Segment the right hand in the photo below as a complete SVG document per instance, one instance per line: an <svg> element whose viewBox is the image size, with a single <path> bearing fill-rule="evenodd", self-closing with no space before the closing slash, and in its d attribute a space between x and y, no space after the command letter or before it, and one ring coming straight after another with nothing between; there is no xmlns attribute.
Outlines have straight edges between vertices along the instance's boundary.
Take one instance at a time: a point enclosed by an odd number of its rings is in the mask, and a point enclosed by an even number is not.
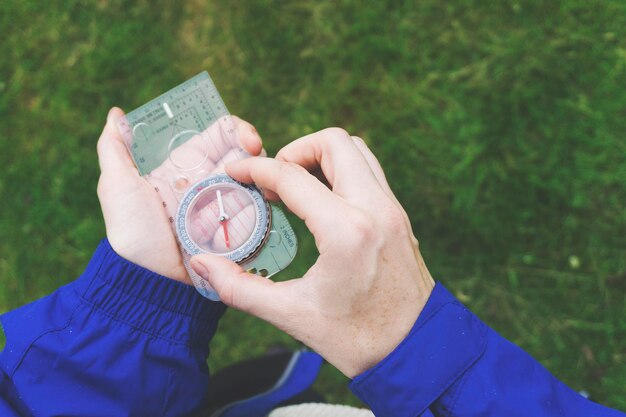
<svg viewBox="0 0 626 417"><path fill-rule="evenodd" d="M251 158L226 165L227 174L240 181L256 184L265 190L267 196L280 198L292 212L304 220L314 237L319 253L318 259L303 277L282 282L275 282L247 273L238 265L224 258L209 254L192 257L192 266L218 293L224 303L262 318L300 340L319 353L348 377L353 377L370 368L387 356L407 335L423 308L434 286L434 282L423 261L407 215L393 194L377 160L361 139L351 136L341 129L331 128L304 137L283 148L275 159ZM321 170L330 188L309 172Z"/></svg>

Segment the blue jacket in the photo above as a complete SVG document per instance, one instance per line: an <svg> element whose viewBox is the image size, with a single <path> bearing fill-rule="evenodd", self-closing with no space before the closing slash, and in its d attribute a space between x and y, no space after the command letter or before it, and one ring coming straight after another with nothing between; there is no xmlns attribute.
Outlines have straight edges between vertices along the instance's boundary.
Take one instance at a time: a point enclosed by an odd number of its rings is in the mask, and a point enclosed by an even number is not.
<svg viewBox="0 0 626 417"><path fill-rule="evenodd" d="M224 311L223 304L205 301L193 288L158 275L123 259L103 240L81 278L42 299L1 316L7 342L0 356L0 416L183 416L200 406L209 387L209 375L206 363L209 342ZM378 416L408 417L450 416L617 417L626 415L587 400L561 383L529 355L494 332L463 306L438 283L425 308L408 336L387 358L352 381L351 388Z"/></svg>

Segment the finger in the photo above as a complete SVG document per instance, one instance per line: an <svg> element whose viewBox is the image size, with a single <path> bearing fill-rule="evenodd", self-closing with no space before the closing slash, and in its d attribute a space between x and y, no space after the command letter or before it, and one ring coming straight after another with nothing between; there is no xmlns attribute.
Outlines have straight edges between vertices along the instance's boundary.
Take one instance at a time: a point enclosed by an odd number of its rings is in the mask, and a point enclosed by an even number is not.
<svg viewBox="0 0 626 417"><path fill-rule="evenodd" d="M279 151L276 159L297 164L312 172L319 166L334 192L346 198L360 198L370 193L364 193L363 190L368 190L373 187L377 188L378 183L367 162L347 132L338 128L330 128L303 137L289 144Z"/></svg>
<svg viewBox="0 0 626 417"><path fill-rule="evenodd" d="M274 202L280 202L280 198L276 193L269 190L263 190L264 192L264 197L268 200ZM259 155L259 156L263 157L267 157L268 156L267 152L265 148L264 147Z"/></svg>
<svg viewBox="0 0 626 417"><path fill-rule="evenodd" d="M250 155L256 156L262 152L262 142L260 137L254 126L236 116L226 116L219 119L207 129L202 132L202 138L204 145L208 149L209 157L213 163L213 171L218 172L222 172L225 164L231 161L245 158Z"/></svg>
<svg viewBox="0 0 626 417"><path fill-rule="evenodd" d="M366 144L361 138L356 136L351 136L352 139L357 148L361 153L366 161L381 187L390 198L396 200L395 196L388 183L385 175L381 165L378 160Z"/></svg>
<svg viewBox="0 0 626 417"><path fill-rule="evenodd" d="M412 227L408 216L397 198L393 192L386 179L384 172L380 163L373 153L366 144L360 137L352 136L352 139L359 150L363 155L378 181L381 188L387 195L401 210L405 224L408 230L412 232Z"/></svg>
<svg viewBox="0 0 626 417"><path fill-rule="evenodd" d="M262 151L262 140L256 128L250 123L238 117L233 115L232 118L238 133L241 146L249 153L254 156L260 155Z"/></svg>
<svg viewBox="0 0 626 417"><path fill-rule="evenodd" d="M97 144L97 149L100 166L102 173L114 173L127 174L132 173L138 175L133 161L125 145L116 125L116 121L125 115L121 109L114 107L109 112L106 124L100 137Z"/></svg>
<svg viewBox="0 0 626 417"><path fill-rule="evenodd" d="M315 234L319 227L335 226L339 220L337 214L345 212L348 205L330 191L330 190L303 168L297 165L269 158L256 157L235 162L226 166L227 174L237 180L247 183L254 183L265 190L275 193L293 213L305 221L310 230Z"/></svg>
<svg viewBox="0 0 626 417"><path fill-rule="evenodd" d="M192 257L190 264L196 273L208 281L210 285L218 294L220 298L225 304L253 315L276 325L280 327L282 317L288 316L293 309L294 297L290 297L286 286L282 283L275 283L269 279L245 272L239 265L221 256L210 254L203 254Z"/></svg>

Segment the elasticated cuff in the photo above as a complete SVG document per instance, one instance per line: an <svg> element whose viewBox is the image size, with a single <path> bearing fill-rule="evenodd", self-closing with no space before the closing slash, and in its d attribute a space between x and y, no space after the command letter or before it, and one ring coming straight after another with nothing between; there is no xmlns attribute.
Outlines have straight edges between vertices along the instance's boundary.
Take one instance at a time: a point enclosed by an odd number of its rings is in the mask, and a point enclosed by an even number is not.
<svg viewBox="0 0 626 417"><path fill-rule="evenodd" d="M218 321L226 308L223 303L211 301L203 297L191 286L165 277L133 263L123 258L114 251L107 239L103 239L95 252L84 273L73 284L75 290L85 302L115 319L128 324L143 332L177 343L193 346L206 346L216 331Z"/></svg>

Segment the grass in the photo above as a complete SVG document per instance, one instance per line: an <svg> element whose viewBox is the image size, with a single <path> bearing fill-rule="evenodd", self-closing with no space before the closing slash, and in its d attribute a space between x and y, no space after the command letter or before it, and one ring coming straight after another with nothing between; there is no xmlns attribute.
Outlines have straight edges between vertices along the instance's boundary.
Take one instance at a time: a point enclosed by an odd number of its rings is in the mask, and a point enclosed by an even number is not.
<svg viewBox="0 0 626 417"><path fill-rule="evenodd" d="M626 5L623 1L457 1L386 2L328 1L183 2L111 1L22 2L10 0L0 3L0 190L0 311L6 311L43 296L79 275L104 232L95 190L98 174L95 143L109 107L118 105L131 110L201 70L209 70L231 111L256 124L271 155L295 137L336 124L364 138L381 160L393 188L409 214L431 272L492 327L524 348L573 389L586 389L596 401L626 410L626 140ZM210 363L214 370L277 345L297 346L293 340L258 320L230 310L213 342ZM339 372L326 367L317 386L337 402L356 404ZM295 263L282 277L301 275L314 260L315 248L301 223L295 222L302 245Z"/></svg>

